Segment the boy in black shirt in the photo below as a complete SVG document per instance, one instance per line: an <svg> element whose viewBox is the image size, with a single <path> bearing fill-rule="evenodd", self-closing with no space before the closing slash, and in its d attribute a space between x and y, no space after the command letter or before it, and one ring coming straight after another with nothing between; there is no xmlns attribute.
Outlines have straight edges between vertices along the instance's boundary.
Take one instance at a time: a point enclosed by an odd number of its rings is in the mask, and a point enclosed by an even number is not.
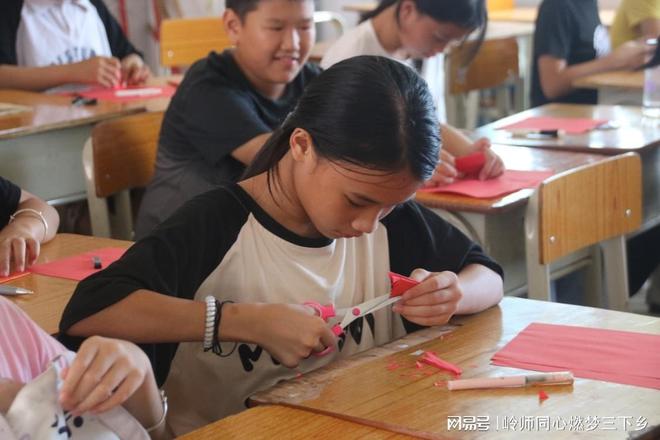
<svg viewBox="0 0 660 440"><path fill-rule="evenodd" d="M573 88L572 83L575 79L596 73L614 70L634 69L642 65L650 49L640 42L631 41L610 52L610 43L608 33L600 21L597 0L544 0L539 8L534 37L534 49L531 94L532 105L537 106L552 102L597 104L597 91Z"/></svg>
<svg viewBox="0 0 660 440"><path fill-rule="evenodd" d="M235 47L220 54L213 53L193 65L179 87L166 113L161 131L155 176L147 189L139 214L136 229L136 238L143 238L187 200L222 183L236 181L274 129L279 126L296 104L306 85L321 72L318 68L305 63L315 39L313 17L314 5L312 0L270 0L227 0L223 19L225 28Z"/></svg>

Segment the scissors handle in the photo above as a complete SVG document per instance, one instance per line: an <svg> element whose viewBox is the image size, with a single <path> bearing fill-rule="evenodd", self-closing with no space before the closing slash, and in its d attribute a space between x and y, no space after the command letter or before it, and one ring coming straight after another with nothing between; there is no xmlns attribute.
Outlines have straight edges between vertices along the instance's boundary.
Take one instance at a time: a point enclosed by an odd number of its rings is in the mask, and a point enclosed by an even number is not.
<svg viewBox="0 0 660 440"><path fill-rule="evenodd" d="M322 319L327 322L331 318L336 317L336 312L335 308L333 304L322 305L318 302L312 301L308 301L303 303L303 305L308 306L314 309L318 316ZM320 352L314 353L314 356L321 357L326 355L334 350L334 346L330 346ZM332 329L335 334L338 336L344 331L338 325L334 325ZM336 327L340 331L339 335L336 331Z"/></svg>

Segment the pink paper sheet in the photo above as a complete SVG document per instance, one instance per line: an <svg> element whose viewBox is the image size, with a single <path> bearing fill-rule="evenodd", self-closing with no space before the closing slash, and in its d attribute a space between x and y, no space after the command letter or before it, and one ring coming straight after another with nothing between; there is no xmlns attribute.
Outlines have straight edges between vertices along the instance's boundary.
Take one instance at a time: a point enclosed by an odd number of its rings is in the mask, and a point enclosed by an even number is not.
<svg viewBox="0 0 660 440"><path fill-rule="evenodd" d="M591 130L607 122L607 120L599 120L584 118L568 118L546 117L530 117L506 126L500 127L497 129L511 130L518 129L541 130L562 130L569 134L580 134Z"/></svg>
<svg viewBox="0 0 660 440"><path fill-rule="evenodd" d="M75 93L86 98L93 98L104 101L115 102L130 102L140 100L170 97L174 95L176 88L172 86L169 85L165 86L133 86L114 89L107 88L95 87Z"/></svg>
<svg viewBox="0 0 660 440"><path fill-rule="evenodd" d="M537 186L544 180L554 174L552 170L533 171L505 170L503 174L497 178L482 181L474 178L461 179L452 184L441 186L421 189L420 191L434 193L454 193L476 198L492 198L511 193L526 188L533 188Z"/></svg>
<svg viewBox="0 0 660 440"><path fill-rule="evenodd" d="M105 268L118 259L125 253L126 249L122 248L102 248L51 262L36 265L31 268L31 272L37 274L75 280L79 281ZM93 264L93 256L100 257L102 264L102 269L94 269Z"/></svg>
<svg viewBox="0 0 660 440"><path fill-rule="evenodd" d="M12 280L28 275L30 272L30 270L18 273L14 273L6 277L0 277L0 284L5 283Z"/></svg>
<svg viewBox="0 0 660 440"><path fill-rule="evenodd" d="M527 369L535 371L549 371L570 370L577 377L651 388L660 389L660 335L590 328L585 327L532 323L492 357L491 362L496 365Z"/></svg>

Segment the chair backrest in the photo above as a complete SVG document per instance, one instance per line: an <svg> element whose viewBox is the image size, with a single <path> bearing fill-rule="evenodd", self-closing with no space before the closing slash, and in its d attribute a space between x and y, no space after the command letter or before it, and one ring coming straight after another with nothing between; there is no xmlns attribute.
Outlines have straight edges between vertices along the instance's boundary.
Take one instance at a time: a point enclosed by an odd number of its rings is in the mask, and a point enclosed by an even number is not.
<svg viewBox="0 0 660 440"><path fill-rule="evenodd" d="M504 84L518 77L519 73L518 44L516 38L499 39L485 40L471 63L465 67L465 59L472 53L472 49L475 42L468 41L461 46L450 51L447 58L448 66L448 76L447 80L449 94L456 95L472 91L493 88Z"/></svg>
<svg viewBox="0 0 660 440"><path fill-rule="evenodd" d="M182 67L191 65L196 61L207 56L209 52L214 50L219 52L233 45L227 36L222 20L218 17L202 18L168 19L163 21L160 28L160 55L161 65L168 67Z"/></svg>
<svg viewBox="0 0 660 440"><path fill-rule="evenodd" d="M642 216L642 202L641 161L637 154L631 153L612 157L597 163L584 166L552 177L543 182L537 192L538 200L539 264L549 264L567 255L585 247L634 231L640 227Z"/></svg>
<svg viewBox="0 0 660 440"><path fill-rule="evenodd" d="M504 10L509 9L513 9L515 6L515 0L487 0L487 7L488 11Z"/></svg>
<svg viewBox="0 0 660 440"><path fill-rule="evenodd" d="M83 150L83 165L86 182L87 196L93 235L126 239L132 239L132 221L133 217L128 189L146 187L153 177L157 150L158 139L164 112L146 112L138 114L122 117L100 123L93 128L92 133ZM107 198L115 196L115 215L111 216L108 207Z"/></svg>
<svg viewBox="0 0 660 440"><path fill-rule="evenodd" d="M642 201L641 161L637 154L629 153L610 158L553 176L542 183L529 200L525 216L527 288L529 298L545 300L553 299L550 284L554 274L575 270L583 266L582 262L589 262L588 278L585 287L585 302L590 305L625 311L629 295L625 235L641 227ZM551 273L551 263L555 263L556 272Z"/></svg>

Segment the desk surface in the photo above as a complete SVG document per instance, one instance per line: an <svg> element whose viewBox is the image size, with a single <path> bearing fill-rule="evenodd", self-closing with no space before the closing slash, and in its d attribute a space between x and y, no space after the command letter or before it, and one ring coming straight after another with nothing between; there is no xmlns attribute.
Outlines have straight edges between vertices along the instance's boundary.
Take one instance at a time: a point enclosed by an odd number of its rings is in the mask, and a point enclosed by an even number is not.
<svg viewBox="0 0 660 440"><path fill-rule="evenodd" d="M644 82L644 71L615 71L596 74L576 79L573 83L574 87L594 89L607 88L614 88L628 90L639 91L643 90Z"/></svg>
<svg viewBox="0 0 660 440"><path fill-rule="evenodd" d="M537 388L474 390L451 392L433 384L450 377L440 373L427 376L415 368L415 357L410 354L420 349L434 351L442 358L463 368L463 378L518 374L523 370L489 365L490 358L531 322L539 322L623 330L646 333L660 334L660 319L654 317L510 297L505 297L499 306L473 316L457 317L451 320L455 327L449 333L418 345L414 345L420 336L413 334L389 344L390 350L379 348L365 352L353 358L331 364L294 381L285 382L252 398L257 403L283 403L312 411L322 411L342 417L350 415L352 421L374 423L378 426L400 427L437 436L447 435L448 416L490 416L490 433L451 430L451 438L491 438L487 433L506 438L521 432L494 432L498 417L548 417L552 420L568 420L573 416L590 417L645 417L650 427L660 423L660 393L656 390L586 379L576 379L573 386L543 387L550 399L540 403ZM615 432L600 430L585 434L585 438L627 438L629 434L620 429ZM575 438L575 432L554 430L551 438ZM392 371L387 368L393 361L402 367Z"/></svg>
<svg viewBox="0 0 660 440"><path fill-rule="evenodd" d="M58 129L85 125L120 116L147 110L152 111L164 110L168 105L171 98L161 98L138 100L127 103L117 103L101 101L92 106L71 106L71 96L66 96L7 89L0 89L0 103L6 103L17 104L30 107L30 111L0 116L0 140ZM149 80L147 85L165 85L169 81L181 76L173 76L171 77L156 77Z"/></svg>
<svg viewBox="0 0 660 440"><path fill-rule="evenodd" d="M405 435L394 433L329 416L277 405L269 405L250 409L226 418L178 438L182 440L200 440L221 438L236 440L249 440L263 438L284 438L294 440L306 440L312 438L317 440L356 439L375 439L401 440L414 438Z"/></svg>
<svg viewBox="0 0 660 440"><path fill-rule="evenodd" d="M549 104L524 111L476 129L476 135L488 137L495 144L548 148L572 151L612 155L630 151L637 152L660 145L660 124L655 121L644 119L640 107L597 105L555 104ZM598 129L577 135L566 135L558 139L543 140L524 138L514 138L505 130L497 129L530 117L592 118L608 120L618 124L618 128L603 130Z"/></svg>
<svg viewBox="0 0 660 440"><path fill-rule="evenodd" d="M532 171L544 169L552 169L557 173L600 161L605 159L603 155L551 150L534 148L493 145L492 148L503 160L508 169ZM461 195L445 193L435 194L423 192L417 192L416 200L431 208L438 208L453 211L465 211L492 214L507 211L519 205L526 203L534 189L523 189L513 193L490 199L479 199Z"/></svg>
<svg viewBox="0 0 660 440"><path fill-rule="evenodd" d="M50 334L57 334L60 319L63 311L77 285L77 281L34 274L30 274L6 283L8 284L29 289L35 292L31 295L6 297L15 302L22 309L36 322ZM52 241L42 246L38 263L44 263L104 247L123 247L128 248L133 242L71 234L58 234Z"/></svg>
<svg viewBox="0 0 660 440"><path fill-rule="evenodd" d="M71 97L15 90L2 89L0 93L0 102L24 105L32 109L28 111L0 117L0 139L16 137L55 129L72 127L80 125L96 123L103 120L144 110L144 106L132 104L130 105L105 102L101 102L93 106L71 106Z"/></svg>

